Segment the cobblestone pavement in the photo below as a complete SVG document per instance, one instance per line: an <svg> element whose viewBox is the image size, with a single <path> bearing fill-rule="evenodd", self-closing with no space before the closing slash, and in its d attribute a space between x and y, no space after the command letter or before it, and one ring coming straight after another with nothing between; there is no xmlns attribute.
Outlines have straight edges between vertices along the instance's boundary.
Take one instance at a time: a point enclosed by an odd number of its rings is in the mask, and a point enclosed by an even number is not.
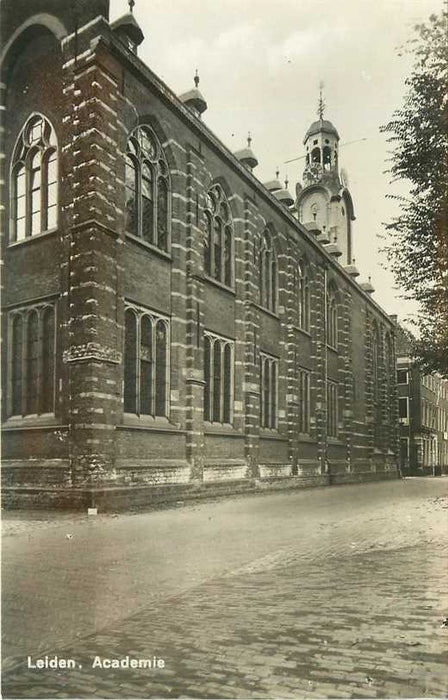
<svg viewBox="0 0 448 700"><path fill-rule="evenodd" d="M448 697L448 628L442 624L448 613L448 498L436 496L420 502L405 537L406 518L401 522L402 532L389 531L400 523L392 517L383 524L384 538L373 543L346 540L344 547L335 522L334 530L324 527L314 541L322 544L304 555L300 536L286 545L215 576L193 588L168 597L62 649L52 650L61 658L74 658L78 667L73 670L33 670L22 663L3 675L3 697L50 698L79 697L125 698L188 697L207 698L410 697ZM165 659L165 669L111 669L91 668L96 656L108 659L128 657ZM275 526L283 526L280 517Z"/></svg>

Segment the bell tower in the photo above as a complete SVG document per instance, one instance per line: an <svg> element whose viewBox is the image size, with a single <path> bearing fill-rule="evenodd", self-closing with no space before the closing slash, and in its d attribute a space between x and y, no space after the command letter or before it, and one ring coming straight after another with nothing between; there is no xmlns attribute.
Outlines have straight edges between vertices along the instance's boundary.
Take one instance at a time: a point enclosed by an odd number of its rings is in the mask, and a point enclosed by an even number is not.
<svg viewBox="0 0 448 700"><path fill-rule="evenodd" d="M322 92L323 88L321 83L317 112L318 120L312 123L305 135L303 142L305 149L305 166L303 174L303 187L299 184L296 189L297 193L297 208L299 220L309 229L319 232L319 239L324 245L332 246L327 249L338 258L343 265L351 265L353 256L352 233L352 222L355 218L351 196L348 190L346 174L339 171L339 134L332 122L324 118L325 104Z"/></svg>

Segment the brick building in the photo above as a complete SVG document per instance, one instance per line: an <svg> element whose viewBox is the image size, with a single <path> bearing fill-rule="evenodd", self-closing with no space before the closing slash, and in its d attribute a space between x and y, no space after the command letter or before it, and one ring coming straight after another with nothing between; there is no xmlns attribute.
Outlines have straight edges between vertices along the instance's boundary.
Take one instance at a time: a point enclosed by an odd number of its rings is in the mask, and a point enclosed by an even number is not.
<svg viewBox="0 0 448 700"><path fill-rule="evenodd" d="M338 163L338 130L321 113L305 135L306 167L296 199L276 180L262 185L252 172L257 163L251 144L233 155L201 120L207 105L197 85L179 98L136 56L143 34L131 13L110 25L107 1L5 0L2 4L2 58L5 256L4 335L3 495L6 502L104 507L194 494L278 486L284 488L396 476L396 410L394 374L394 323L372 298L371 284L358 285L353 260L353 203Z"/></svg>
<svg viewBox="0 0 448 700"><path fill-rule="evenodd" d="M411 351L412 335L401 329L397 331L397 371L396 375L398 399L399 420L400 464L403 474L418 475L431 475L448 474L448 381L437 375L424 375L416 363L412 360Z"/></svg>

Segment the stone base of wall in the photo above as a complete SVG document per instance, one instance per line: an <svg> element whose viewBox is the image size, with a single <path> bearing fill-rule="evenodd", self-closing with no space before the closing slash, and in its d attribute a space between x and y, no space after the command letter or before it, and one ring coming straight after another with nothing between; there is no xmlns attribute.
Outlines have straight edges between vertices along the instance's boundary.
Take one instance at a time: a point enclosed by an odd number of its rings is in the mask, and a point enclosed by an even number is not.
<svg viewBox="0 0 448 700"><path fill-rule="evenodd" d="M359 469L344 473L340 471L335 474L320 474L318 468L295 476L288 475L284 464L283 468L264 470L265 475L257 479L238 477L239 472L243 473L243 464L209 465L204 468L204 482L183 481L189 471L185 464L169 467L165 464L163 468L152 467L152 478L149 466L140 465L140 476L144 477L141 481L127 482L117 482L113 485L103 485L92 488L67 487L62 484L41 487L34 485L5 485L2 490L2 503L5 508L16 509L58 509L82 511L95 506L99 512L109 512L142 508L156 508L168 504L181 504L186 500L214 498L247 493L258 493L279 490L284 491L307 488L377 481L399 477L398 469L385 467L381 470ZM126 469L127 474L138 467L129 465ZM165 479L162 483L158 479Z"/></svg>

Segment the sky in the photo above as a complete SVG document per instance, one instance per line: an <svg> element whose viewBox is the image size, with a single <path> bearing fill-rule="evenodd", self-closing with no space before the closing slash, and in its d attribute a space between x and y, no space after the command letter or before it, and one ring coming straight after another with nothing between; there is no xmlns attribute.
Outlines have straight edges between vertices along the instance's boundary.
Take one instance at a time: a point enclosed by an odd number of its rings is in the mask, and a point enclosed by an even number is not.
<svg viewBox="0 0 448 700"><path fill-rule="evenodd" d="M232 152L245 147L248 130L253 137L252 147L260 162L253 174L262 182L273 179L278 166L282 181L288 175L290 191L294 194L296 182L302 180L304 159L288 164L284 162L303 155L303 138L308 127L316 118L320 82L324 82L325 117L333 122L341 136L340 165L346 169L355 209L354 236L354 255L360 274L358 281L366 281L370 275L375 291L373 297L389 314L397 314L402 321L413 316L417 308L414 302L403 299L390 271L384 269L385 255L381 251L384 224L397 213L396 205L386 196L406 191L403 187L390 185L388 174L390 147L380 129L402 103L405 92L404 82L412 67L411 58L399 50L414 35L413 27L443 9L441 0L272 0L136 0L134 14L145 35L145 41L139 48L139 57L178 95L192 88L195 69L199 71L200 89L209 106L202 119ZM111 21L128 11L127 0L111 0Z"/></svg>

